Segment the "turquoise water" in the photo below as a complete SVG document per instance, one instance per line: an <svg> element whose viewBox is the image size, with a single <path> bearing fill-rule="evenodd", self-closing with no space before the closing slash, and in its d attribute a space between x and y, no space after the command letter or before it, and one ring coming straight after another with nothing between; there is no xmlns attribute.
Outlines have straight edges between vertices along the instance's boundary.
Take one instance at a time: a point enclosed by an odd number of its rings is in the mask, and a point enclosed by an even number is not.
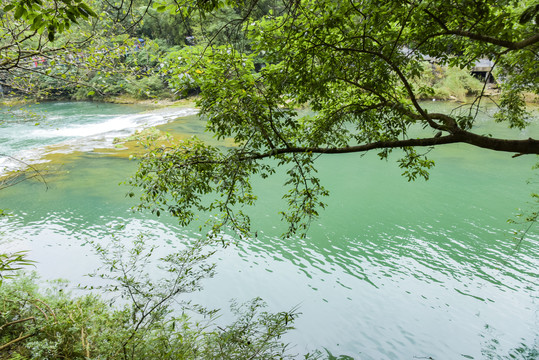
<svg viewBox="0 0 539 360"><path fill-rule="evenodd" d="M226 308L230 299L246 300L259 295L266 300L271 310L282 311L298 305L302 314L288 340L296 345L293 350L299 354L324 346L334 354L345 354L357 359L409 359L427 357L438 359L526 357L518 353L519 348L525 354L539 347L539 304L538 293L539 237L537 225L531 229L517 253L512 232L523 227L506 222L520 210L531 210L529 193L537 190L537 178L531 168L537 158L525 156L512 159L510 154L496 153L457 144L436 149L430 153L436 164L429 181L406 182L394 161L379 161L374 153L362 157L353 154L321 157L318 161L320 176L331 193L327 208L312 226L306 239L282 239L278 236L285 230L277 215L284 176L278 173L266 181L256 179L255 184L260 200L251 212L259 236L218 251L216 255L218 276L205 282L205 289L192 298L209 307ZM161 252L178 247L184 239L197 237L196 230L177 227L172 220L129 211L136 201L126 197L127 187L118 185L136 170L136 162L117 156L119 149L110 152L80 151L56 160L63 165L46 176L48 189L39 181L28 181L0 192L0 208L9 208L14 216L0 220L3 236L0 247L13 250L30 249L30 257L39 261L37 269L46 278L62 277L84 283L92 281L83 275L93 270L98 263L87 244L88 240L107 239L124 224L123 236L134 236L141 231L150 233L148 241L161 245ZM162 129L189 135L202 132L203 122L194 115L162 125ZM497 129L485 119L479 130L504 136L537 137L537 123L523 133ZM77 137L78 146L91 141L85 137ZM79 124L74 120L63 125L70 129ZM124 115L118 108L112 117L141 115ZM81 104L66 104L76 110Z"/></svg>

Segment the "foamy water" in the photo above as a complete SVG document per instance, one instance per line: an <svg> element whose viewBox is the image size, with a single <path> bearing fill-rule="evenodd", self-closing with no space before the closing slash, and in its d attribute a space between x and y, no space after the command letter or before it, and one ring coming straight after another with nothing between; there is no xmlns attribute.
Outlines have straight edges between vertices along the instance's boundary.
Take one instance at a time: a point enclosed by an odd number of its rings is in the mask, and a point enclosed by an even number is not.
<svg viewBox="0 0 539 360"><path fill-rule="evenodd" d="M196 114L198 110L191 108L174 109L170 108L138 113L125 113L125 106L118 109L118 105L110 104L102 104L96 105L82 102L80 112L72 112L73 104L66 103L66 108L71 111L59 116L57 107L53 110L55 114L47 117L49 104L38 105L32 109L41 119L39 124L31 120L26 121L14 120L9 117L7 112L0 113L1 120L0 131L0 175L13 171L20 170L32 165L48 161L44 157L49 154L60 153L69 153L77 151L90 151L97 148L112 148L114 139L129 136L139 130L164 124L176 118Z"/></svg>

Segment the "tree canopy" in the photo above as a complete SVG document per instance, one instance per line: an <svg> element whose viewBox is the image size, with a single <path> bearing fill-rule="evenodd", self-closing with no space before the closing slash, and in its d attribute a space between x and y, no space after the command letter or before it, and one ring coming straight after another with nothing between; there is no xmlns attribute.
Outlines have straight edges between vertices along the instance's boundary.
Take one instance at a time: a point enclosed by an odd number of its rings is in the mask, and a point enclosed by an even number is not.
<svg viewBox="0 0 539 360"><path fill-rule="evenodd" d="M57 51L65 46L51 46L58 33L69 30L72 24L77 24L80 19L87 20L98 15L84 2L63 0L54 2L48 1L34 0L32 1L11 1L3 2L0 11L0 32L1 36L0 51L0 71L6 71L20 66L24 63L28 63L30 58L37 55L42 55Z"/></svg>
<svg viewBox="0 0 539 360"><path fill-rule="evenodd" d="M495 151L502 151L518 155L539 153L539 140L495 138L477 131L475 121L480 105L487 101L495 101L499 108L494 120L506 126L522 129L528 125L530 114L526 111L523 93L537 94L539 36L538 29L538 5L531 1L378 1L361 0L355 1L304 0L280 3L269 8L267 15L256 21L247 11L240 20L246 42L215 46L211 43L186 48L167 61L166 71L177 90L198 86L202 92L198 104L207 121L207 129L220 139L232 138L236 146L228 148L209 146L195 139L169 147L156 149L144 158L139 171L130 183L144 188L141 206L158 213L165 211L177 216L183 224L190 222L198 211L220 212L215 230L226 224L245 234L249 228L249 219L240 209L256 201L248 179L254 174L269 176L280 166L286 166L288 177L284 196L290 208L282 216L290 225L288 235L304 229L324 204L320 197L328 194L316 175L315 159L322 154L362 153L373 149L384 159L395 149L400 149L399 165L408 179L428 178L428 169L435 163L425 155L430 147L454 143L463 143ZM499 100L491 99L482 88L471 102L458 105L458 110L445 113L430 113L419 99L433 92L433 88L420 81L421 73L433 63L444 67L468 69L480 59L490 59L501 89ZM296 110L306 105L314 112L306 115ZM253 8L254 2L245 2L246 9ZM228 26L239 26L231 21Z"/></svg>
<svg viewBox="0 0 539 360"><path fill-rule="evenodd" d="M0 84L14 90L19 94L26 94L33 98L61 96L76 98L90 98L95 94L114 94L126 88L130 81L147 76L152 73L153 64L148 52L158 52L156 44L152 41L138 40L139 29L143 16L150 9L151 3L131 1L120 4L98 0L79 1L63 0L59 1L41 0L20 1L12 0L4 2L0 8Z"/></svg>

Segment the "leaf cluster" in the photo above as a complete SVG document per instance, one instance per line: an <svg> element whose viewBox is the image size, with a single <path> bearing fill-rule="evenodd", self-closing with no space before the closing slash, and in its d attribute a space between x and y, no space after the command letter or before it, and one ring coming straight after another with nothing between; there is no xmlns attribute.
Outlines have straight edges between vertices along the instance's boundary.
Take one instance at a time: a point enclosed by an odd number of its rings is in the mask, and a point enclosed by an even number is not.
<svg viewBox="0 0 539 360"><path fill-rule="evenodd" d="M33 265L35 264L35 262L27 258L27 251L17 251L19 252L7 253L0 253L0 286L1 288L4 279L8 279L13 278L16 272L26 266ZM4 210L0 210L0 216L5 216Z"/></svg>
<svg viewBox="0 0 539 360"><path fill-rule="evenodd" d="M5 13L13 12L13 19L16 21L21 21L30 25L28 31L35 31L40 34L47 30L47 36L49 41L54 41L56 34L61 33L70 28L72 24L78 24L79 19L87 20L98 15L83 0L61 0L52 2L40 0L23 0L21 1L13 1L4 6L2 10Z"/></svg>

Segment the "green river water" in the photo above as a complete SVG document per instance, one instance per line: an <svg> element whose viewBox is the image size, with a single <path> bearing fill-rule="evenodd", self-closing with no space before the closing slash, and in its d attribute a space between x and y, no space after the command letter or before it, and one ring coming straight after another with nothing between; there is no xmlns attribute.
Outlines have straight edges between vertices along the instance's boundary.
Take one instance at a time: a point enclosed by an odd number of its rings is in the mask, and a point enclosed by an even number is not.
<svg viewBox="0 0 539 360"><path fill-rule="evenodd" d="M394 160L380 162L375 153L322 156L318 161L319 175L331 193L327 208L311 227L306 239L282 239L278 236L285 230L277 213L281 204L284 176L278 173L268 180L254 180L259 200L250 212L259 237L217 251L217 276L204 282L204 290L190 297L206 306L226 309L230 299L247 300L260 295L272 311L287 310L297 305L302 313L288 339L298 354L325 347L334 354L344 354L357 359L495 359L502 358L533 359L539 355L539 234L537 224L531 228L517 252L512 231L524 229L522 225L506 223L520 210L534 210L529 193L538 191L536 171L531 170L537 157L496 153L463 145L448 145L433 150L429 156L437 162L429 181L406 182ZM142 126L154 126L183 136L200 135L205 123L195 115L176 118L191 113L186 110L164 110L144 112L139 107L85 103L52 103L35 106L33 111L43 115L41 126L1 112L0 153L31 161L48 154L54 171L46 175L47 186L33 179L0 191L0 208L9 209L13 216L0 219L0 250L30 250L30 258L38 261L37 270L45 278L67 278L76 283L89 284L92 280L84 276L98 266L87 240L107 240L119 225L126 225L121 235L127 238L142 231L149 233L148 241L161 246L161 252L177 248L183 239L199 236L195 230L176 226L173 219L129 211L137 201L124 196L130 188L118 185L134 173L137 165L116 149L104 150L115 136L125 135ZM499 130L486 117L480 118L478 132L507 136L530 137L539 135L538 120L524 132Z"/></svg>

